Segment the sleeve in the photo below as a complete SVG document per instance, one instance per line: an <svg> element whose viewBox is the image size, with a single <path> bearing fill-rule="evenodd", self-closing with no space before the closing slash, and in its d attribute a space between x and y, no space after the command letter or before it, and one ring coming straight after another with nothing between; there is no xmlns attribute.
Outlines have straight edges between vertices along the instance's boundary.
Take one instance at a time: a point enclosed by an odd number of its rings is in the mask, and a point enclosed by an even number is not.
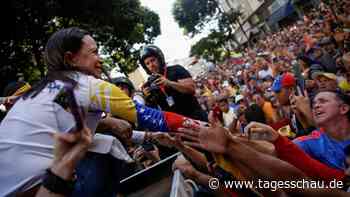
<svg viewBox="0 0 350 197"><path fill-rule="evenodd" d="M92 83L89 94L90 98L90 103L89 110L97 111L101 111L109 113L113 115L129 121L133 123L137 123L137 113L136 108L131 98L126 95L123 91L116 86L112 84L102 80L93 80L89 82Z"/></svg>
<svg viewBox="0 0 350 197"><path fill-rule="evenodd" d="M91 104L90 105L90 110L103 111L119 117L119 118L127 120L133 123L137 123L139 127L153 131L160 131L164 132L171 131L177 131L177 129L183 126L190 121L192 123L196 125L197 121L191 119L181 115L175 113L169 112L165 112L155 109L146 106L136 102L135 103L121 90L116 86L110 83L106 82L102 80L98 80L91 86L90 97Z"/></svg>
<svg viewBox="0 0 350 197"><path fill-rule="evenodd" d="M142 144L144 141L146 133L145 131L139 131L133 130L131 140L132 142L138 144Z"/></svg>
<svg viewBox="0 0 350 197"><path fill-rule="evenodd" d="M189 118L172 112L165 112L145 106L141 104L137 103L134 104L136 104L137 114L138 123L139 127L148 129L151 131L159 131L163 132L172 131L178 131L179 128L186 126L186 127L190 127L195 126L201 124L197 121Z"/></svg>
<svg viewBox="0 0 350 197"><path fill-rule="evenodd" d="M308 176L312 178L322 179L328 183L335 179L342 180L346 177L343 171L329 167L326 165L312 158L296 145L285 137L279 136L277 140L275 141L274 146L275 144L275 149L279 158L291 164L304 172Z"/></svg>
<svg viewBox="0 0 350 197"><path fill-rule="evenodd" d="M176 75L175 76L176 80L179 80L187 78L192 78L191 74L183 67L179 65L175 65L174 67Z"/></svg>

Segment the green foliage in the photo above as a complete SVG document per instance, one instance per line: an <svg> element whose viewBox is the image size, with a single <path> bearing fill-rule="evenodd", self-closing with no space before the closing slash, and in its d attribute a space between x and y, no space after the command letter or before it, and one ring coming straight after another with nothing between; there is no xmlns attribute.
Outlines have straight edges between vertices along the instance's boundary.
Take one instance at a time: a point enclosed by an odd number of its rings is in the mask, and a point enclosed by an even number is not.
<svg viewBox="0 0 350 197"><path fill-rule="evenodd" d="M223 54L229 54L228 48L226 50L226 45L233 42L237 43L236 39L234 35L234 24L238 24L239 28L243 29L239 21L239 20L242 13L238 10L231 9L231 10L227 12L223 12L219 7L216 0L177 0L173 8L173 14L175 19L180 27L184 28L186 34L193 36L199 33L203 30L205 24L210 23L217 21L217 27L212 29L210 34L205 38L202 39L192 46L191 51L191 55L200 56L211 61L219 61L223 58Z"/></svg>
<svg viewBox="0 0 350 197"><path fill-rule="evenodd" d="M214 62L221 61L223 57L222 56L222 55L225 50L222 46L223 46L226 39L226 37L222 32L218 32L214 31L206 37L201 39L195 44L191 47L191 56L199 56L210 61Z"/></svg>
<svg viewBox="0 0 350 197"><path fill-rule="evenodd" d="M124 72L129 72L137 68L135 52L137 51L133 49L134 44L148 43L152 42L156 36L160 34L160 24L158 15L152 11L141 6L139 0L107 0L103 1L93 0L76 0L72 1L64 0L12 0L3 5L8 13L1 22L6 31L3 31L3 35L0 39L0 60L2 64L0 68L0 91L8 82L16 80L20 72L26 81L32 82L37 80L44 76L46 71L42 56L46 42L51 35L60 28L76 26L90 31L95 39L101 47L101 52L112 57L116 56L119 58L113 58L113 65L122 61L126 65Z"/></svg>
<svg viewBox="0 0 350 197"><path fill-rule="evenodd" d="M177 0L174 4L172 10L175 20L181 28L183 28L188 35L193 36L196 34L200 33L204 25L211 21L215 15L219 12L218 5L216 0Z"/></svg>

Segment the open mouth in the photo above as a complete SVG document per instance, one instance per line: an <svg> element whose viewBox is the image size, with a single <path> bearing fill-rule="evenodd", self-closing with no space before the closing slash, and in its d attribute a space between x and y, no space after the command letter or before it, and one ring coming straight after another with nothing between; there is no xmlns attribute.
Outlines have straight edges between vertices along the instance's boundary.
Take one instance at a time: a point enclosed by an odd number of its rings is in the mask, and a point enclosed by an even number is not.
<svg viewBox="0 0 350 197"><path fill-rule="evenodd" d="M325 113L323 112L317 111L314 113L315 117L319 118Z"/></svg>

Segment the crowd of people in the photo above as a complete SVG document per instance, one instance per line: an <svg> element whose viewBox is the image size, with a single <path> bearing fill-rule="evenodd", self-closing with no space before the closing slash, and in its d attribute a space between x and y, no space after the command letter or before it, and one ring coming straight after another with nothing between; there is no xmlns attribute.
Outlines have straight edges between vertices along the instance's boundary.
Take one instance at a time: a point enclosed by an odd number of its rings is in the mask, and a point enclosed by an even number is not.
<svg viewBox="0 0 350 197"><path fill-rule="evenodd" d="M176 153L182 152L173 165L173 170L178 170L195 185L192 192L196 196L348 196L350 167L350 1L343 0L330 5L321 3L319 7L307 13L303 20L274 33L267 35L252 46L241 50L241 57L229 58L195 79L182 65L167 65L161 50L153 45L144 46L140 52L140 64L150 76L140 90L136 89L131 81L125 77L110 79L103 69L96 43L89 33L84 30L74 27L60 30L52 35L47 43L44 56L48 71L47 76L38 83L32 85L22 82L8 85L4 97L7 113L0 125L0 152L2 156L0 163L0 196L117 196L120 190L119 181ZM337 188L284 187L277 188L257 187L258 180L271 181L322 181L326 186L335 180L343 183ZM225 188L222 183L216 191L208 184L213 177L220 181L247 180L254 181L254 188Z"/></svg>

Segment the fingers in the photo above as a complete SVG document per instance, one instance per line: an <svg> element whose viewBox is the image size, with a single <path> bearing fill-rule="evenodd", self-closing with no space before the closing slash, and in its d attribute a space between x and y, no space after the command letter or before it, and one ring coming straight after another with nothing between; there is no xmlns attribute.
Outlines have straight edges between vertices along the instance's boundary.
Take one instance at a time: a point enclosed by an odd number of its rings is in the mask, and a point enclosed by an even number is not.
<svg viewBox="0 0 350 197"><path fill-rule="evenodd" d="M191 147L200 149L205 150L205 149L200 143L196 142L186 142L188 141L184 142L184 144Z"/></svg>
<svg viewBox="0 0 350 197"><path fill-rule="evenodd" d="M157 85L161 85L164 84L166 79L163 77L161 77L155 81L156 86Z"/></svg>
<svg viewBox="0 0 350 197"><path fill-rule="evenodd" d="M307 90L305 88L304 92L304 96L308 98L309 98L309 96Z"/></svg>
<svg viewBox="0 0 350 197"><path fill-rule="evenodd" d="M180 131L180 132L189 136L191 136L197 138L198 138L199 134L199 130L195 129L181 128L179 128L178 131Z"/></svg>
<svg viewBox="0 0 350 197"><path fill-rule="evenodd" d="M83 127L83 128L81 132L81 137L82 143L86 145L86 146L90 146L92 144L93 140L93 136L91 130L87 127Z"/></svg>
<svg viewBox="0 0 350 197"><path fill-rule="evenodd" d="M193 136L181 133L182 134L177 134L175 138L176 140L178 138L181 142L182 140L182 138L195 142L198 142L199 141L198 137L193 137Z"/></svg>
<svg viewBox="0 0 350 197"><path fill-rule="evenodd" d="M237 140L237 136L233 135L228 129L226 132L225 130L225 134L227 138L231 141L236 141Z"/></svg>
<svg viewBox="0 0 350 197"><path fill-rule="evenodd" d="M80 137L80 133L76 132L72 133L60 133L58 132L54 134L54 136L58 141L62 141L68 143L74 143L78 141Z"/></svg>
<svg viewBox="0 0 350 197"><path fill-rule="evenodd" d="M269 131L270 133L273 129L269 126L261 123L256 122L252 122L250 123L245 127L244 132L244 133L249 134L249 132L253 131L258 132Z"/></svg>
<svg viewBox="0 0 350 197"><path fill-rule="evenodd" d="M248 131L251 133L255 132L257 133L261 132L259 133L262 133L266 132L266 129L260 128L252 128Z"/></svg>

